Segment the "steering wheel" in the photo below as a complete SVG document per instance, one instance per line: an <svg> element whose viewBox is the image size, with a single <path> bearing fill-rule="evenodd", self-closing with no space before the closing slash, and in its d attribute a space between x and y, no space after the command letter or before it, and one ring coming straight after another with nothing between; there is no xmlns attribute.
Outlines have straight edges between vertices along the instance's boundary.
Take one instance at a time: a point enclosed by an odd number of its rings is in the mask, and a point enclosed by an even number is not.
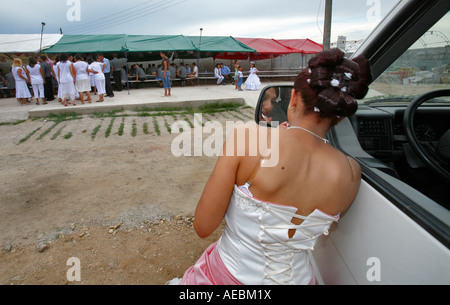
<svg viewBox="0 0 450 305"><path fill-rule="evenodd" d="M450 129L442 136L436 149L432 149L431 153L421 145L414 131L413 121L417 108L423 103L434 98L444 96L450 96L450 89L444 89L430 92L422 95L413 100L409 105L404 113L403 122L406 137L412 149L428 168L443 178L450 182L450 172L448 169L448 163L444 160L450 160Z"/></svg>

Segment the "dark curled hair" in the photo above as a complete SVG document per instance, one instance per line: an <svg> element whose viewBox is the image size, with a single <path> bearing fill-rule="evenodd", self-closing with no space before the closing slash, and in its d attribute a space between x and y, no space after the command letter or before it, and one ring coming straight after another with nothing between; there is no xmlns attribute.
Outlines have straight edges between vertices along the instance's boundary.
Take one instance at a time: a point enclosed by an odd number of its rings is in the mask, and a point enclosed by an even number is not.
<svg viewBox="0 0 450 305"><path fill-rule="evenodd" d="M372 80L369 63L362 55L352 60L344 58L344 53L338 49L334 49L319 53L309 61L309 66L298 74L294 84L294 89L301 94L304 103L307 107L307 110L314 111L315 108L320 110L321 117L328 117L332 118L341 117L347 117L352 115L356 112L358 105L356 99L362 99L368 92L368 86Z"/></svg>

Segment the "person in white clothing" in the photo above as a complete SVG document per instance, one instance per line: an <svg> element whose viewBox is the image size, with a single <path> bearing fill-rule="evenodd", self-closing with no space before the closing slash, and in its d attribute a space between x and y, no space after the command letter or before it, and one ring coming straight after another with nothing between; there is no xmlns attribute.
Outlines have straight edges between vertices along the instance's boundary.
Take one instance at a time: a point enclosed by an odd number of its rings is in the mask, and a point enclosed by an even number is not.
<svg viewBox="0 0 450 305"><path fill-rule="evenodd" d="M54 62L53 60L52 71L53 77L55 78L58 89L57 90L57 94L58 100L62 105L61 91L61 87L59 84L58 66L59 64L59 56L56 56Z"/></svg>
<svg viewBox="0 0 450 305"><path fill-rule="evenodd" d="M72 56L67 55L65 52L60 55L60 61L58 65L58 70L59 82L61 93L61 97L63 101L63 105L67 107L67 99L70 99L73 105L76 106L75 100L76 96L75 81L75 70L73 65L71 61Z"/></svg>
<svg viewBox="0 0 450 305"><path fill-rule="evenodd" d="M198 68L195 63L192 63L192 73L188 74L188 80L191 85L193 85L193 79L198 79L199 77L199 72Z"/></svg>
<svg viewBox="0 0 450 305"><path fill-rule="evenodd" d="M13 61L12 70L12 74L14 78L15 81L16 97L21 104L24 105L26 104L26 100L27 98L31 98L31 94L28 88L27 83L29 83L26 73L23 67L22 62L19 58L15 58Z"/></svg>
<svg viewBox="0 0 450 305"><path fill-rule="evenodd" d="M309 61L309 66L299 73L294 83L287 114L288 122L277 127L270 128L254 124L242 124L235 128L224 143L223 151L202 193L195 212L194 228L199 237L206 238L225 221L225 228L219 240L208 248L194 265L186 271L181 280L173 280L169 284L205 285L209 284L224 285L238 284L251 285L279 284L284 285L315 284L313 265L309 255L320 236L328 234L330 226L339 219L341 214L347 210L357 195L361 180L361 169L358 162L331 146L326 138L328 131L335 125L356 112L358 105L357 99L362 99L368 93L371 76L369 63L362 55L350 61L341 50L334 49L320 53Z"/></svg>
<svg viewBox="0 0 450 305"><path fill-rule="evenodd" d="M83 93L86 93L88 100L89 103L93 103L92 102L90 94L91 86L88 71L88 64L84 61L80 54L76 54L78 55L75 55L75 62L73 65L75 69L76 79L75 86L76 84L76 89L80 96L81 102L83 105L84 103L84 97Z"/></svg>
<svg viewBox="0 0 450 305"><path fill-rule="evenodd" d="M33 93L34 91L34 96L36 99L36 104L39 105L39 98L43 99L42 100L42 104L48 104L45 100L44 88L45 80L43 71L41 67L37 62L37 61L34 57L30 57L29 59L29 63L26 68L27 70L27 75L28 75L32 85Z"/></svg>
<svg viewBox="0 0 450 305"><path fill-rule="evenodd" d="M261 84L261 82L257 74L259 72L256 67L254 63L252 61L250 71L250 73L246 81L245 80L246 89L249 90L259 90L259 88Z"/></svg>
<svg viewBox="0 0 450 305"><path fill-rule="evenodd" d="M224 76L222 76L220 68L220 64L217 64L214 70L214 72L215 78L219 79L217 81L217 85L219 85L224 80Z"/></svg>
<svg viewBox="0 0 450 305"><path fill-rule="evenodd" d="M103 62L98 61L94 61L92 57L88 57L86 62L90 65L89 66L87 71L93 73L98 95L99 95L99 100L95 102L103 102L104 100L104 94L106 93L105 82L105 76L103 72L105 67Z"/></svg>

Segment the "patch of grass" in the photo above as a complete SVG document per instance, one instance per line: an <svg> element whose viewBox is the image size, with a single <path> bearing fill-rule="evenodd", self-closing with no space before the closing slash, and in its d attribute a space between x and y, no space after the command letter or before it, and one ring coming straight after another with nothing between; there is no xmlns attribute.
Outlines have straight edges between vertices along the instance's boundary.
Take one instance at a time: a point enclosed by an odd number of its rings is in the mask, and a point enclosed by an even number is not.
<svg viewBox="0 0 450 305"><path fill-rule="evenodd" d="M101 123L100 125L97 125L93 130L91 134L91 139L94 140L96 136L96 135L101 127Z"/></svg>
<svg viewBox="0 0 450 305"><path fill-rule="evenodd" d="M140 112L136 115L140 117L146 117L151 116L153 115L147 112Z"/></svg>
<svg viewBox="0 0 450 305"><path fill-rule="evenodd" d="M55 132L55 133L51 138L51 140L54 140L61 134L62 130L66 127L65 125L63 126Z"/></svg>
<svg viewBox="0 0 450 305"><path fill-rule="evenodd" d="M195 128L194 127L193 123L189 120L190 119L186 117L186 114L183 114L181 115L184 120L188 123L191 128Z"/></svg>
<svg viewBox="0 0 450 305"><path fill-rule="evenodd" d="M16 120L18 121L10 122L2 122L1 121L0 126L11 126L18 125L27 121L28 120Z"/></svg>
<svg viewBox="0 0 450 305"><path fill-rule="evenodd" d="M153 117L153 123L155 131L158 136L160 136L160 130L159 125L157 121L156 117Z"/></svg>
<svg viewBox="0 0 450 305"><path fill-rule="evenodd" d="M147 135L147 134L151 134L150 133L148 129L148 124L149 123L145 122L143 124L143 133Z"/></svg>
<svg viewBox="0 0 450 305"><path fill-rule="evenodd" d="M133 120L132 126L132 130L131 134L133 138L134 137L137 135L137 127L136 122L137 121Z"/></svg>
<svg viewBox="0 0 450 305"><path fill-rule="evenodd" d="M19 143L20 145L20 143L24 143L26 141L37 132L42 128L40 127L38 127L38 128L34 130L25 137L20 140Z"/></svg>
<svg viewBox="0 0 450 305"><path fill-rule="evenodd" d="M171 126L170 125L167 121L165 117L164 118L164 123L166 128L169 133L171 133L172 129L171 131Z"/></svg>
<svg viewBox="0 0 450 305"><path fill-rule="evenodd" d="M60 113L54 114L56 113L50 113L47 118L48 120L57 121L62 122L60 121L75 120L81 119L83 118L79 115L81 114L73 113Z"/></svg>
<svg viewBox="0 0 450 305"><path fill-rule="evenodd" d="M124 132L125 118L122 118L122 121L119 128L118 135L121 136L122 136Z"/></svg>
<svg viewBox="0 0 450 305"><path fill-rule="evenodd" d="M114 117L113 117L110 122L106 130L105 134L105 138L108 138L111 132L115 119Z"/></svg>
<svg viewBox="0 0 450 305"><path fill-rule="evenodd" d="M242 104L229 102L231 103L221 103L215 102L217 103L207 103L198 107L196 110L196 112L206 113L215 112L231 111L239 108L243 105Z"/></svg>
<svg viewBox="0 0 450 305"><path fill-rule="evenodd" d="M184 108L180 107L173 107L167 106L164 106L160 107L151 108L147 107L143 107L136 110L134 111L139 112L168 112L181 111L185 110Z"/></svg>
<svg viewBox="0 0 450 305"><path fill-rule="evenodd" d="M98 118L111 117L115 117L128 116L127 114L123 114L119 115L118 113L122 112L125 110L122 108L120 109L114 109L107 112L95 112L91 114L91 117Z"/></svg>
<svg viewBox="0 0 450 305"><path fill-rule="evenodd" d="M72 132L68 132L64 137L64 139L69 139L73 136Z"/></svg>
<svg viewBox="0 0 450 305"><path fill-rule="evenodd" d="M40 140L42 139L56 127L61 121L57 120L59 121L54 121L56 122L41 134L40 135L36 140Z"/></svg>
<svg viewBox="0 0 450 305"><path fill-rule="evenodd" d="M143 107L134 111L139 112L138 116L161 116L177 114L189 114L193 115L195 113L212 113L228 111L235 110L243 106L242 104L230 102L228 103L221 103L216 102L212 103L207 103L196 108L190 107L169 107L171 106L153 108Z"/></svg>

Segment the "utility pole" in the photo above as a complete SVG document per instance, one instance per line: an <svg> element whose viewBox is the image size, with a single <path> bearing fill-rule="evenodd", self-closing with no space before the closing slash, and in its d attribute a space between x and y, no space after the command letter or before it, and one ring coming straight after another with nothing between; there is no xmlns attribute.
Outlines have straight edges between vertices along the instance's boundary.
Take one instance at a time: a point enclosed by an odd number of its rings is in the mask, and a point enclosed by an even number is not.
<svg viewBox="0 0 450 305"><path fill-rule="evenodd" d="M331 41L331 32L332 12L332 0L326 0L325 5L324 29L323 40L323 50L325 51L330 49Z"/></svg>
<svg viewBox="0 0 450 305"><path fill-rule="evenodd" d="M40 46L39 53L43 52L42 51L42 47L43 35L44 27L46 24L45 22L41 22L41 31Z"/></svg>
<svg viewBox="0 0 450 305"><path fill-rule="evenodd" d="M198 71L197 74L198 72L197 78L198 86L200 86L199 76L200 72L200 50L201 46L202 34L203 28L200 28L200 36L198 49L197 54L197 67Z"/></svg>

